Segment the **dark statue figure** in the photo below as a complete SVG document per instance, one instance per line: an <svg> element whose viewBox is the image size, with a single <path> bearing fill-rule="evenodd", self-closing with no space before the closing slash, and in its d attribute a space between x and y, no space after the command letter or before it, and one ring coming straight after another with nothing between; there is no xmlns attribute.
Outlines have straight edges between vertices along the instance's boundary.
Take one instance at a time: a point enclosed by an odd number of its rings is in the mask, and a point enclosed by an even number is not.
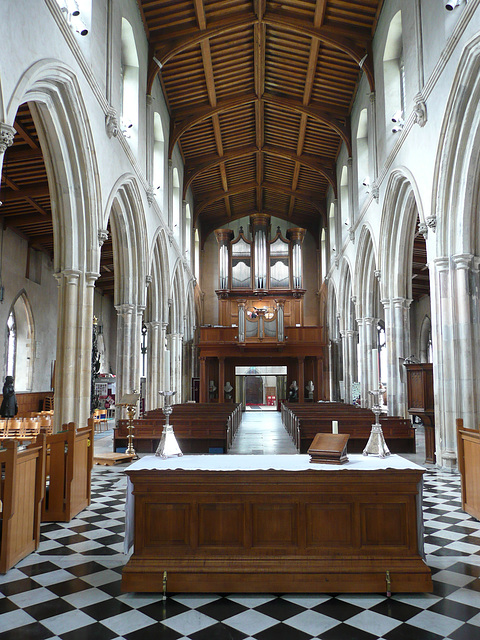
<svg viewBox="0 0 480 640"><path fill-rule="evenodd" d="M15 394L14 387L14 380L12 376L7 376L4 383L3 390L3 400L0 409L0 416L3 418L9 418L13 417L17 414L18 410L18 406Z"/></svg>

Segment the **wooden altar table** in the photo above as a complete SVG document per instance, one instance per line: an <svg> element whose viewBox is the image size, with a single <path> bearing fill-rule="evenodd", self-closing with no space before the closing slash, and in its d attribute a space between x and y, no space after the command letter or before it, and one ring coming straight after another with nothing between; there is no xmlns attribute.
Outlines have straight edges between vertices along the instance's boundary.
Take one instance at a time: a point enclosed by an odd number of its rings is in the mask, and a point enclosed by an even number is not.
<svg viewBox="0 0 480 640"><path fill-rule="evenodd" d="M427 592L432 590L431 574L423 559L423 531L421 509L422 468L396 455L383 459L350 454L349 462L341 466L311 463L308 455L251 456L245 455L212 456L200 455L163 460L154 456L143 457L126 469L128 478L126 547L133 543L133 553L123 570L122 590L139 592L162 591L166 575L168 592L212 592L219 593L252 592L290 593L297 592Z"/></svg>

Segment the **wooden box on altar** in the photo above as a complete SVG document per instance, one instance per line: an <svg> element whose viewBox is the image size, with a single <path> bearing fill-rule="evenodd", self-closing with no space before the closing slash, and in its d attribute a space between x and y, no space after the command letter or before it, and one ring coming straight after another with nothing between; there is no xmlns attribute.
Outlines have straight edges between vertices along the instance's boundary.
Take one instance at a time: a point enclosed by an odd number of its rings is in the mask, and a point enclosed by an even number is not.
<svg viewBox="0 0 480 640"><path fill-rule="evenodd" d="M314 463L341 464L348 462L347 451L347 443L349 438L349 434L336 434L318 433L314 438L312 443L307 452L310 456L310 461Z"/></svg>

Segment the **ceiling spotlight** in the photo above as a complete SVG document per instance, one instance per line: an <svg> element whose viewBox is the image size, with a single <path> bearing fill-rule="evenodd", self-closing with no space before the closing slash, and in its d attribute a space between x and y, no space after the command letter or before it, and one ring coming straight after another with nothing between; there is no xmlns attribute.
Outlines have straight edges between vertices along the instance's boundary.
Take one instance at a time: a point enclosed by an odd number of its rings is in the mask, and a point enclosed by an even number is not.
<svg viewBox="0 0 480 640"><path fill-rule="evenodd" d="M364 178L362 182L363 186L368 187L370 186L370 179L368 176Z"/></svg>
<svg viewBox="0 0 480 640"><path fill-rule="evenodd" d="M392 118L392 122L396 123L403 122L403 113L400 109L393 114Z"/></svg>

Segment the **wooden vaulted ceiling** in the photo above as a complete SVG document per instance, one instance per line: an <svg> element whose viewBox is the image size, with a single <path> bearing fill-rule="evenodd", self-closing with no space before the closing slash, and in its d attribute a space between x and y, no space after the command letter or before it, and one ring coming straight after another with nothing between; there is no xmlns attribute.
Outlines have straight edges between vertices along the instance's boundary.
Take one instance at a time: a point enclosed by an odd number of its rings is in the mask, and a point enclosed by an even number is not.
<svg viewBox="0 0 480 640"><path fill-rule="evenodd" d="M169 156L178 143L185 162L183 197L190 186L194 197L194 223L204 239L212 230L251 213L263 212L285 219L289 224L310 229L316 237L325 220L325 197L329 187L337 194L335 162L343 142L351 153L350 111L361 73L367 74L370 89L374 90L371 44L383 0L138 0L151 50L147 93L158 75L164 90L171 116Z"/></svg>

